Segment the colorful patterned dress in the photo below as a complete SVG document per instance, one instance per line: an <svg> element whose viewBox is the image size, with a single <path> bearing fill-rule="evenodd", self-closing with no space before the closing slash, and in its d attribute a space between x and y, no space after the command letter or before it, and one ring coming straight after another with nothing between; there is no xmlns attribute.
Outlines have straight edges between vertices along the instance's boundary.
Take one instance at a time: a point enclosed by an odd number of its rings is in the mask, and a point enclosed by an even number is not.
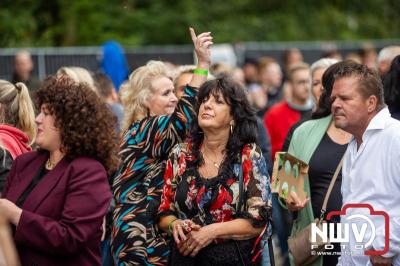
<svg viewBox="0 0 400 266"><path fill-rule="evenodd" d="M271 209L271 195L269 177L265 161L261 154L260 149L254 144L249 144L245 146L242 152L242 166L238 162L231 167L231 173L222 173L215 177L211 178L203 178L194 164L195 158L192 152L192 143L179 143L173 150L167 163L164 179L165 184L158 216L174 215L182 219L190 219L197 224L202 226L214 223L218 223L230 221L236 218L243 218L250 219L254 227L263 227L270 221ZM239 198L239 184L238 179L240 166L243 170L244 192L244 200L245 207L242 211L238 211L237 206ZM271 234L271 228L269 227L265 234Z"/></svg>
<svg viewBox="0 0 400 266"><path fill-rule="evenodd" d="M112 254L115 265L166 265L169 249L164 239L155 228L155 219L159 205L164 183L163 178L165 167L165 163L172 148L175 144L182 142L185 137L194 114L194 106L197 89L186 87L183 95L174 113L169 116L158 116L148 117L136 122L126 131L121 144L120 155L122 159L122 164L113 181L113 191L115 203L115 209L113 213L113 219L111 241Z"/></svg>

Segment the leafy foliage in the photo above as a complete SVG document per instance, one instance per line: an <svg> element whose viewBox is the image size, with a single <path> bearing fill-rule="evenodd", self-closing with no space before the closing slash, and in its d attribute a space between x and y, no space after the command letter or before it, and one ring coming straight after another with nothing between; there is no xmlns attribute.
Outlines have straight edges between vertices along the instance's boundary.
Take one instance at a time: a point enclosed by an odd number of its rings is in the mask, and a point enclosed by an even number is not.
<svg viewBox="0 0 400 266"><path fill-rule="evenodd" d="M359 1L338 0L326 1L304 0L242 0L220 1L170 0L149 1L145 0L116 0L112 1L102 0L52 0L2 0L0 6L0 47L37 46L75 46L98 45L107 40L113 39L125 45L170 44L190 43L187 32L188 26L193 26L198 31L212 31L216 42L273 41L329 40L342 40L396 38L400 35L400 0L367 0Z"/></svg>

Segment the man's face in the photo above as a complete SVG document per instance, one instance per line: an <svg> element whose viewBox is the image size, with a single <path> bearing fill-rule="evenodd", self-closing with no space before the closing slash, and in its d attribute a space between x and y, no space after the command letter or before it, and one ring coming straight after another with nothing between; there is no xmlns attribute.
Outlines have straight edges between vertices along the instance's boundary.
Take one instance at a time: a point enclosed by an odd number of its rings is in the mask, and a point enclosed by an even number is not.
<svg viewBox="0 0 400 266"><path fill-rule="evenodd" d="M33 63L31 58L30 55L25 54L21 54L21 55L16 56L15 61L15 70L20 77L21 78L25 80L29 79L30 72L32 71L33 67Z"/></svg>
<svg viewBox="0 0 400 266"><path fill-rule="evenodd" d="M299 70L298 70L293 73L291 82L292 88L292 95L293 99L297 102L306 103L310 96L310 90L311 78L310 71L307 69L301 69Z"/></svg>
<svg viewBox="0 0 400 266"><path fill-rule="evenodd" d="M251 82L257 82L258 80L258 71L257 66L253 64L248 63L243 66L243 70L246 81Z"/></svg>
<svg viewBox="0 0 400 266"><path fill-rule="evenodd" d="M336 127L340 128L356 136L361 136L369 123L369 115L368 108L371 107L368 99L361 95L359 87L359 80L355 77L344 77L335 81L331 95L332 105L331 109Z"/></svg>
<svg viewBox="0 0 400 266"><path fill-rule="evenodd" d="M282 82L282 72L280 66L276 63L271 63L261 71L260 76L260 81L263 83L273 87L276 88L280 86Z"/></svg>

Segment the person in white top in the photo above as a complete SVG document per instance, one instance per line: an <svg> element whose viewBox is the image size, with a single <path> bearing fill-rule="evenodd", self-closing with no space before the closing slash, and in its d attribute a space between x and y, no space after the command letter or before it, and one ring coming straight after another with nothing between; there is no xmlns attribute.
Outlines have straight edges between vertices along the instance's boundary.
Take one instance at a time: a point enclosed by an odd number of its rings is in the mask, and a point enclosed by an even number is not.
<svg viewBox="0 0 400 266"><path fill-rule="evenodd" d="M400 122L392 118L383 100L383 87L378 74L374 71L365 66L350 61L337 71L331 96L332 102L332 110L335 126L354 135L345 153L342 171L342 183L343 207L347 204L370 204L375 211L385 211L389 216L389 247L387 253L380 255L365 255L364 251L369 250L379 251L385 249L385 219L380 215L370 215L369 210L364 208L351 208L341 215L341 223L355 224L361 233L363 219L350 217L354 215L367 215L371 220L375 228L376 236L373 235L372 225L369 226L361 242L356 242L356 236L350 231L348 242L342 242L341 254L338 265L400 265L400 129ZM356 250L361 246L364 250Z"/></svg>

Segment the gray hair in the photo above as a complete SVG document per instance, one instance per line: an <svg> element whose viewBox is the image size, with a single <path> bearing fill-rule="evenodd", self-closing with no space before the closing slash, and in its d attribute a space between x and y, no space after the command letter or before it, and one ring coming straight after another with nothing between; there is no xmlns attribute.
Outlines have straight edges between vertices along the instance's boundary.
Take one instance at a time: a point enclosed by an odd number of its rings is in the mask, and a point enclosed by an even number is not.
<svg viewBox="0 0 400 266"><path fill-rule="evenodd" d="M387 61L392 62L394 58L398 55L400 55L400 46L389 46L385 47L381 50L380 51L378 55L377 62L379 63L383 61Z"/></svg>
<svg viewBox="0 0 400 266"><path fill-rule="evenodd" d="M313 76L315 71L322 68L327 68L336 63L340 61L339 60L331 58L321 58L313 63L310 68L311 74Z"/></svg>

